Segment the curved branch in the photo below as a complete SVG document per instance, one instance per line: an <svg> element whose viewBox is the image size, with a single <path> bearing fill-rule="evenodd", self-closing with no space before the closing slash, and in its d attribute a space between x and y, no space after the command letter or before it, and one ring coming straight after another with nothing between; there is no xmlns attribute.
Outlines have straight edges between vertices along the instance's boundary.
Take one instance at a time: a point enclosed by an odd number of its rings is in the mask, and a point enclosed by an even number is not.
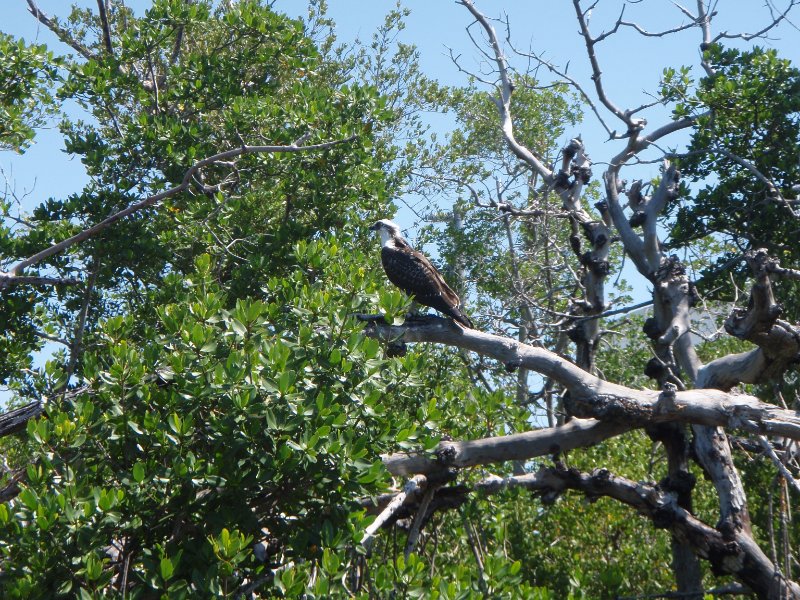
<svg viewBox="0 0 800 600"><path fill-rule="evenodd" d="M96 235L118 221L130 215L155 205L163 200L176 195L188 189L196 172L204 167L243 155L262 153L289 153L327 149L336 145L352 141L357 138L354 135L344 139L303 146L304 136L289 146L274 145L252 146L244 146L222 152L198 161L187 170L180 184L145 199L113 214L102 221L61 242L57 243L34 255L19 262L5 273L0 273L0 290L5 289L16 282L16 277L21 271Z"/></svg>
<svg viewBox="0 0 800 600"><path fill-rule="evenodd" d="M687 23L663 31L653 32L646 30L636 23L620 20L619 25L633 29L638 33L644 37L663 37L689 29L696 26L696 22Z"/></svg>
<svg viewBox="0 0 800 600"><path fill-rule="evenodd" d="M392 342L421 342L438 343L461 348L539 373L557 381L570 391L566 402L572 415L583 418L593 418L612 423L623 423L631 427L642 427L655 423L679 422L739 429L753 433L779 435L800 440L800 414L765 403L752 396L741 394L731 394L715 389L699 389L673 393L661 393L651 390L638 390L605 381L581 369L566 359L545 349L529 346L511 339L471 329L463 329L448 319L433 317L410 319L403 325L386 325L381 316L380 322L373 317L360 317L372 321L366 328L367 335Z"/></svg>
<svg viewBox="0 0 800 600"><path fill-rule="evenodd" d="M490 492L509 487L522 487L539 492L545 501L553 500L566 490L571 489L581 491L589 497L608 496L634 508L641 514L649 518L656 527L669 529L678 540L689 545L698 556L709 561L715 571L732 574L763 598L800 599L800 587L780 573L759 547L749 536L740 534L729 535L706 524L678 505L676 496L663 490L655 485L634 481L614 475L602 468L589 473L583 473L577 470L556 467L542 469L536 473L508 478L493 477L478 483L477 489Z"/></svg>
<svg viewBox="0 0 800 600"><path fill-rule="evenodd" d="M786 200L774 182L764 174L751 162L721 147L717 147L715 150L732 161L744 168L760 181L767 187L769 197L781 205L790 213L792 217L797 218L800 216L792 207L790 203Z"/></svg>
<svg viewBox="0 0 800 600"><path fill-rule="evenodd" d="M761 381L763 374L769 363L760 347L747 352L726 355L703 365L698 371L697 384L703 387L714 388L724 390L729 390L735 386L744 383L757 383Z"/></svg>
<svg viewBox="0 0 800 600"><path fill-rule="evenodd" d="M497 65L500 78L500 97L496 101L501 120L501 127L504 137L513 153L540 174L546 183L550 184L554 175L531 150L517 141L514 135L510 104L513 87L508 72L508 68L506 60L494 29L485 16L478 11L471 0L459 0L459 3L466 7L483 28L488 37L494 53L494 59Z"/></svg>
<svg viewBox="0 0 800 600"><path fill-rule="evenodd" d="M712 42L715 42L721 39L740 39L746 41L750 41L754 39L764 37L766 33L779 25L781 21L785 20L792 8L798 4L797 0L791 0L785 10L779 14L777 18L773 18L773 21L754 33L748 33L730 34L726 32L722 32L716 35Z"/></svg>
<svg viewBox="0 0 800 600"><path fill-rule="evenodd" d="M641 121L632 119L630 115L618 108L607 96L602 81L602 73L594 48L597 42L600 41L612 33L619 27L619 22L612 31L606 33L595 39L591 36L586 19L586 15L580 6L580 0L573 0L573 4L580 28L580 33L584 39L585 44L592 71L591 79L594 83L597 94L599 99L604 106L627 126L629 132L641 127Z"/></svg>
<svg viewBox="0 0 800 600"><path fill-rule="evenodd" d="M765 249L746 252L745 259L752 270L756 280L751 289L747 307L733 309L725 322L725 329L730 335L753 343L759 347L749 352L722 357L701 368L697 384L706 387L731 387L739 383L756 383L780 375L800 359L800 328L781 320L782 307L775 301L769 273L776 272L777 261L771 258Z"/></svg>
<svg viewBox="0 0 800 600"><path fill-rule="evenodd" d="M61 27L46 14L41 11L34 0L27 0L28 6L28 11L40 22L53 32L57 36L59 40L73 48L82 56L88 60L92 60L97 57L85 46L73 38L66 30Z"/></svg>
<svg viewBox="0 0 800 600"><path fill-rule="evenodd" d="M617 139L617 134L607 125L594 101L589 96L577 80L576 80L550 62L545 60L536 54L523 52L514 48L509 38L507 41L513 52L522 57L530 59L545 67L550 71L563 79L566 84L571 85L588 105L608 135L610 139Z"/></svg>
<svg viewBox="0 0 800 600"><path fill-rule="evenodd" d="M438 317L407 318L404 325L386 325L381 314L378 319L371 315L360 315L358 318L372 322L367 326L367 334L388 341L439 343L474 351L479 354L492 357L506 364L511 364L538 372L555 380L576 393L592 394L597 387L607 383L585 371L567 359L545 349L524 344L511 339L471 329L464 329L454 324L451 320Z"/></svg>

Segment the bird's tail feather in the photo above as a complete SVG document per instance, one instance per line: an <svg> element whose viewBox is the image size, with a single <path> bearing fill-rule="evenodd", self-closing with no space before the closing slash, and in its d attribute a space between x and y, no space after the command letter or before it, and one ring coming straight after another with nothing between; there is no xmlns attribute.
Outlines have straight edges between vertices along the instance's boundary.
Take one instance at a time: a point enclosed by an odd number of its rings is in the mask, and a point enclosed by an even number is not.
<svg viewBox="0 0 800 600"><path fill-rule="evenodd" d="M451 311L450 316L455 320L461 324L471 329L474 329L474 325L470 318L459 309L454 307Z"/></svg>

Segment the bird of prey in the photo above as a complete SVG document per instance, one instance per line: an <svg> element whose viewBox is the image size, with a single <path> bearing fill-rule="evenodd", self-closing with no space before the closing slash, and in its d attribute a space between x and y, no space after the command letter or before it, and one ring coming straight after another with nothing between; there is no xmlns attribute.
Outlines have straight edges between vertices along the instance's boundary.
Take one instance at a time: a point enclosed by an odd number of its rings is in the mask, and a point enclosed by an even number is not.
<svg viewBox="0 0 800 600"><path fill-rule="evenodd" d="M399 226L390 220L382 219L373 224L370 229L379 233L381 240L381 262L390 281L406 293L413 296L418 303L431 307L469 328L474 328L471 321L460 309L460 301L458 296L447 284L442 276L426 256L411 247L401 234Z"/></svg>

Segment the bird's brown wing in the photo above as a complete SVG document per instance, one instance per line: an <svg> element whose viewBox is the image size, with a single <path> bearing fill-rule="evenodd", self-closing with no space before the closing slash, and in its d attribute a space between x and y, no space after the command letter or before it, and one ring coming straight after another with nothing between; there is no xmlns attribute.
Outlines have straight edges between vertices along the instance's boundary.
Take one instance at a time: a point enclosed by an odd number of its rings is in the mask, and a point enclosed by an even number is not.
<svg viewBox="0 0 800 600"><path fill-rule="evenodd" d="M441 274L430 261L428 258L418 251L412 250L414 260L419 261L423 268L429 273L432 280L436 282L436 286L442 296L452 308L457 308L460 304L460 298L448 285Z"/></svg>
<svg viewBox="0 0 800 600"><path fill-rule="evenodd" d="M402 248L383 247L381 253L382 263L390 281L407 293L415 296L421 303L438 308L425 300L437 296L446 304L455 307L459 306L459 299L457 295L447 284L442 276L429 260L421 253L408 247Z"/></svg>
<svg viewBox="0 0 800 600"><path fill-rule="evenodd" d="M473 328L473 323L459 308L460 301L458 296L447 284L439 272L426 257L406 244L402 244L394 248L386 246L382 248L381 255L383 266L391 282L408 294L413 295L419 303L433 308L446 315L451 317L466 327Z"/></svg>

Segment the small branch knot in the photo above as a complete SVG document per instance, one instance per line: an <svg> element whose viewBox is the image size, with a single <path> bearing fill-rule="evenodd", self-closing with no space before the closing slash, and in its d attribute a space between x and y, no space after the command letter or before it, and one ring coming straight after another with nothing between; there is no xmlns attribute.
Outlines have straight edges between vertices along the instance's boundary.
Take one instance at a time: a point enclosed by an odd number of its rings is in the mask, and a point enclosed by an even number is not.
<svg viewBox="0 0 800 600"><path fill-rule="evenodd" d="M592 171L590 167L586 166L579 166L574 168L575 177L584 184L588 184L590 182L592 175Z"/></svg>
<svg viewBox="0 0 800 600"><path fill-rule="evenodd" d="M639 227L645 224L647 217L646 213L641 210L636 210L629 219L629 223L632 228Z"/></svg>
<svg viewBox="0 0 800 600"><path fill-rule="evenodd" d="M563 151L565 157L571 160L577 155L579 151L583 149L583 144L581 140L577 138L573 138L564 148Z"/></svg>

